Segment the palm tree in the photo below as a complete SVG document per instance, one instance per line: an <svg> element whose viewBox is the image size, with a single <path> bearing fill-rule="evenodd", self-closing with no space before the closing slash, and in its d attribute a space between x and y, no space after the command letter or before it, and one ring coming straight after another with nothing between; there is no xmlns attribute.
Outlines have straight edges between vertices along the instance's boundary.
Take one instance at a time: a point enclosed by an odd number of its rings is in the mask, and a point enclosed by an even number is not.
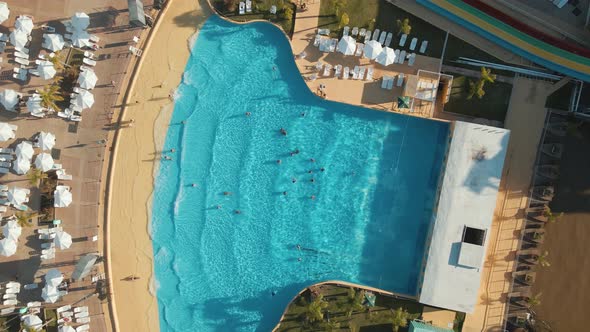
<svg viewBox="0 0 590 332"><path fill-rule="evenodd" d="M65 65L61 60L61 53L60 51L56 51L53 57L48 57L48 61L51 62L57 71L64 69Z"/></svg>
<svg viewBox="0 0 590 332"><path fill-rule="evenodd" d="M547 250L542 253L542 254L537 256L537 260L538 264L542 267L550 267L551 265L548 259L549 252Z"/></svg>
<svg viewBox="0 0 590 332"><path fill-rule="evenodd" d="M67 77L70 81L74 81L79 75L80 71L80 67L76 66L69 66L64 72L64 77Z"/></svg>
<svg viewBox="0 0 590 332"><path fill-rule="evenodd" d="M409 35L411 31L412 27L411 28L410 22L408 18L406 18L402 20L397 19L398 34L404 34Z"/></svg>
<svg viewBox="0 0 590 332"><path fill-rule="evenodd" d="M558 214L553 214L553 213L548 205L545 205L544 207L543 216L547 218L547 221L551 223L555 223L557 221L563 216L563 212Z"/></svg>
<svg viewBox="0 0 590 332"><path fill-rule="evenodd" d="M347 0L334 0L333 6L334 6L335 13L336 17L337 17L341 16L339 14L341 9L347 6Z"/></svg>
<svg viewBox="0 0 590 332"><path fill-rule="evenodd" d="M393 331L395 332L399 331L400 326L401 327L406 327L408 322L408 320L415 318L415 315L410 314L407 310L406 310L401 307L400 307L393 311L392 312L391 324L393 325Z"/></svg>
<svg viewBox="0 0 590 332"><path fill-rule="evenodd" d="M62 96L60 90L59 92L60 87L56 85L49 85L44 87L40 92L41 101L41 105L46 108L58 109L56 102L65 100Z"/></svg>
<svg viewBox="0 0 590 332"><path fill-rule="evenodd" d="M331 332L336 330L340 330L341 323L336 321L330 320L328 320L321 325L322 331Z"/></svg>
<svg viewBox="0 0 590 332"><path fill-rule="evenodd" d="M18 225L24 228L24 227L28 227L31 226L30 218L34 215L33 214L29 214L22 212L17 212L15 215Z"/></svg>
<svg viewBox="0 0 590 332"><path fill-rule="evenodd" d="M485 82L483 79L479 79L476 83L470 80L469 83L469 92L467 98L468 100L472 99L474 95L478 97L478 99L480 99L485 95L485 91L483 89Z"/></svg>
<svg viewBox="0 0 590 332"><path fill-rule="evenodd" d="M347 13L343 13L341 17L339 27L341 28L348 25L349 23L349 17Z"/></svg>
<svg viewBox="0 0 590 332"><path fill-rule="evenodd" d="M38 186L42 180L48 178L47 174L36 168L32 168L27 174L27 178L29 179L29 183L34 186Z"/></svg>
<svg viewBox="0 0 590 332"><path fill-rule="evenodd" d="M481 78L485 81L490 83L494 83L497 76L496 75L491 73L491 69L488 69L484 67L481 67Z"/></svg>
<svg viewBox="0 0 590 332"><path fill-rule="evenodd" d="M357 292L354 288L350 287L348 291L348 295L344 304L346 311L347 317L349 317L350 318L355 311L359 311L363 309L365 307L362 305L364 298L364 291L361 291L363 290Z"/></svg>
<svg viewBox="0 0 590 332"><path fill-rule="evenodd" d="M527 304L529 308L540 305L541 304L541 300L540 299L542 295L542 293L539 293L537 294L527 298L526 301Z"/></svg>
<svg viewBox="0 0 590 332"><path fill-rule="evenodd" d="M311 323L315 323L323 320L323 311L329 304L323 301L323 296L324 295L320 294L311 302L306 305L303 314L306 320Z"/></svg>

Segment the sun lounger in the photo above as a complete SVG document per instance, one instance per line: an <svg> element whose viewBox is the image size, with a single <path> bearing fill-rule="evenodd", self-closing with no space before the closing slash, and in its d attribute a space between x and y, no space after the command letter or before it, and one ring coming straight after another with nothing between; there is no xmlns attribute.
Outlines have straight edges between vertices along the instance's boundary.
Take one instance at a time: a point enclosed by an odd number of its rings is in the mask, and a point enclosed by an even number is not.
<svg viewBox="0 0 590 332"><path fill-rule="evenodd" d="M62 317L72 317L74 314L74 312L70 311L67 311L63 312L59 315Z"/></svg>
<svg viewBox="0 0 590 332"><path fill-rule="evenodd" d="M404 74L402 73L400 73L397 78L397 87L401 87L403 85L404 79Z"/></svg>
<svg viewBox="0 0 590 332"><path fill-rule="evenodd" d="M24 53L19 51L15 51L15 57L22 58L28 60L29 60L29 54Z"/></svg>
<svg viewBox="0 0 590 332"><path fill-rule="evenodd" d="M367 70L367 74L365 79L368 81L372 81L373 80L373 76L374 68L372 67L368 67Z"/></svg>
<svg viewBox="0 0 590 332"><path fill-rule="evenodd" d="M9 162L4 162L0 161L0 167L4 167L9 168L13 165Z"/></svg>
<svg viewBox="0 0 590 332"><path fill-rule="evenodd" d="M308 78L309 81L315 81L317 78L317 73L313 73L315 74L310 75Z"/></svg>
<svg viewBox="0 0 590 332"><path fill-rule="evenodd" d="M69 120L76 122L80 122L82 119L82 117L78 115L74 115L70 116Z"/></svg>
<svg viewBox="0 0 590 332"><path fill-rule="evenodd" d="M343 36L348 36L349 34L350 29L349 26L345 26L343 29Z"/></svg>
<svg viewBox="0 0 590 332"><path fill-rule="evenodd" d="M30 61L26 59L22 59L22 58L17 57L13 60L15 60L15 62L20 63L18 64L24 65L26 66L30 64Z"/></svg>
<svg viewBox="0 0 590 332"><path fill-rule="evenodd" d="M366 35L366 31L368 31L364 28L361 28L359 32L359 37L364 37Z"/></svg>
<svg viewBox="0 0 590 332"><path fill-rule="evenodd" d="M361 67L360 66L359 71L357 78L359 80L363 80L363 79L365 75L365 67Z"/></svg>
<svg viewBox="0 0 590 332"><path fill-rule="evenodd" d="M27 206L23 204L24 205L20 205L14 206L14 208L20 211L28 211L28 206ZM27 197L26 202L28 202L28 198Z"/></svg>
<svg viewBox="0 0 590 332"><path fill-rule="evenodd" d="M0 185L0 191L7 191L9 188L7 185Z"/></svg>
<svg viewBox="0 0 590 332"><path fill-rule="evenodd" d="M2 298L3 300L16 299L17 295L15 294L4 294Z"/></svg>
<svg viewBox="0 0 590 332"><path fill-rule="evenodd" d="M30 53L30 50L29 49L25 47L19 48L20 47L15 47L15 51L16 50L23 53L28 54Z"/></svg>
<svg viewBox="0 0 590 332"><path fill-rule="evenodd" d="M41 260L48 260L53 259L55 258L55 254L53 253L54 254L45 255L43 254L39 257L41 257Z"/></svg>
<svg viewBox="0 0 590 332"><path fill-rule="evenodd" d="M411 53L408 57L408 64L409 66L413 66L416 58L416 54L415 53Z"/></svg>
<svg viewBox="0 0 590 332"><path fill-rule="evenodd" d="M0 154L0 160L6 161L10 161L14 159L14 156L11 154Z"/></svg>
<svg viewBox="0 0 590 332"><path fill-rule="evenodd" d="M373 33L372 40L373 40L377 41L379 37L380 33L380 29L375 29Z"/></svg>
<svg viewBox="0 0 590 332"><path fill-rule="evenodd" d="M0 33L0 41L3 42L7 42L9 38L8 37L6 34Z"/></svg>
<svg viewBox="0 0 590 332"><path fill-rule="evenodd" d="M84 52L84 57L91 59L95 59L95 54L91 52L87 51Z"/></svg>
<svg viewBox="0 0 590 332"><path fill-rule="evenodd" d="M417 44L418 39L417 38L413 38L411 41L409 48L409 49L413 51L415 48Z"/></svg>
<svg viewBox="0 0 590 332"><path fill-rule="evenodd" d="M69 34L64 34L64 37L63 38L67 40L72 40L72 35L71 33Z"/></svg>
<svg viewBox="0 0 590 332"><path fill-rule="evenodd" d="M388 80L389 82L389 77L387 76L383 76L382 78L382 82L381 87L382 89L386 89L387 88Z"/></svg>
<svg viewBox="0 0 590 332"><path fill-rule="evenodd" d="M387 84L387 88L388 90L392 90L393 89L394 81L394 77L389 77Z"/></svg>
<svg viewBox="0 0 590 332"><path fill-rule="evenodd" d="M361 43L357 43L356 45L357 45L356 49L355 56L359 56L360 57L363 53L365 44Z"/></svg>
<svg viewBox="0 0 590 332"><path fill-rule="evenodd" d="M30 283L32 284L28 284L24 285L24 289L27 290L33 290L38 288L40 286L36 283ZM35 303L39 303L37 302L32 302ZM29 305L28 303L27 305Z"/></svg>
<svg viewBox="0 0 590 332"><path fill-rule="evenodd" d="M407 34L402 34L402 35L399 42L399 46L403 47L405 44L407 38Z"/></svg>
<svg viewBox="0 0 590 332"><path fill-rule="evenodd" d="M364 42L365 43L366 43L371 40L372 32L369 30L368 29L365 35Z"/></svg>
<svg viewBox="0 0 590 332"><path fill-rule="evenodd" d="M334 38L332 39L331 39L329 48L329 52L334 52L336 51L336 47L338 43L338 39Z"/></svg>
<svg viewBox="0 0 590 332"><path fill-rule="evenodd" d="M387 34L387 32L386 31L382 31L379 37L379 43L382 45L386 44L385 43L386 38Z"/></svg>
<svg viewBox="0 0 590 332"><path fill-rule="evenodd" d="M51 248L53 249L44 249L41 251L42 255L48 255L55 254L55 249Z"/></svg>
<svg viewBox="0 0 590 332"><path fill-rule="evenodd" d="M0 174L5 174L9 173L9 169L5 168L1 168L0 166Z"/></svg>
<svg viewBox="0 0 590 332"><path fill-rule="evenodd" d="M390 46L392 41L393 35L391 32L389 32L386 37L385 42L385 46L388 47Z"/></svg>
<svg viewBox="0 0 590 332"><path fill-rule="evenodd" d="M8 315L14 312L15 311L15 307L10 307L6 308L0 310L0 315L4 316L7 315Z"/></svg>
<svg viewBox="0 0 590 332"><path fill-rule="evenodd" d="M20 288L8 288L10 289L6 289L5 294L18 294L20 292Z"/></svg>
<svg viewBox="0 0 590 332"><path fill-rule="evenodd" d="M40 239L38 240L49 240L54 238L55 236L55 234L40 234L38 238Z"/></svg>
<svg viewBox="0 0 590 332"><path fill-rule="evenodd" d="M423 40L420 47L419 52L421 53L425 53L426 50L428 45L428 41L427 40Z"/></svg>
<svg viewBox="0 0 590 332"><path fill-rule="evenodd" d="M246 11L247 13L251 13L252 11L252 4L251 0L246 0Z"/></svg>
<svg viewBox="0 0 590 332"><path fill-rule="evenodd" d="M335 68L335 77L337 77L337 78L341 76L342 72L342 65L336 65Z"/></svg>
<svg viewBox="0 0 590 332"><path fill-rule="evenodd" d="M350 72L349 67L344 67L343 72L343 74L342 79L348 80L347 79L349 78L350 74Z"/></svg>
<svg viewBox="0 0 590 332"><path fill-rule="evenodd" d="M56 309L57 313L59 314L59 313L67 311L71 309L71 305L66 305L61 307L60 307Z"/></svg>
<svg viewBox="0 0 590 332"><path fill-rule="evenodd" d="M318 47L322 38L320 34L316 34L316 37L315 37L313 45L317 47Z"/></svg>
<svg viewBox="0 0 590 332"><path fill-rule="evenodd" d="M98 63L96 61L88 58L84 58L83 61L83 63L88 65L90 66L94 66Z"/></svg>
<svg viewBox="0 0 590 332"><path fill-rule="evenodd" d="M330 76L331 74L332 66L330 64L326 64L324 68L323 75L324 76Z"/></svg>
<svg viewBox="0 0 590 332"><path fill-rule="evenodd" d="M2 51L3 53L6 47L6 42L2 41L1 43L0 41L0 54Z"/></svg>
<svg viewBox="0 0 590 332"><path fill-rule="evenodd" d="M5 206L0 206L0 212L2 213L7 212L7 207Z"/></svg>
<svg viewBox="0 0 590 332"><path fill-rule="evenodd" d="M359 28L357 27L353 27L351 35L353 36L357 36L359 31Z"/></svg>
<svg viewBox="0 0 590 332"><path fill-rule="evenodd" d="M405 60L406 55L406 51L404 50L403 49L400 53L398 59L397 57L398 63L403 64Z"/></svg>
<svg viewBox="0 0 590 332"><path fill-rule="evenodd" d="M100 37L99 37L96 35L91 35L89 39L91 42L98 43L100 41Z"/></svg>
<svg viewBox="0 0 590 332"><path fill-rule="evenodd" d="M45 242L47 243L42 243L41 246L42 249L50 249L54 247L54 243L52 242Z"/></svg>
<svg viewBox="0 0 590 332"><path fill-rule="evenodd" d="M90 314L86 311L87 312L80 312L75 314L74 317L77 318L82 318L90 316L88 315Z"/></svg>
<svg viewBox="0 0 590 332"><path fill-rule="evenodd" d="M11 281L6 284L6 289L20 289L21 285L19 282L17 282Z"/></svg>
<svg viewBox="0 0 590 332"><path fill-rule="evenodd" d="M360 70L359 66L355 66L353 70L352 76L354 80L357 80L358 78L359 70Z"/></svg>
<svg viewBox="0 0 590 332"><path fill-rule="evenodd" d="M86 325L83 325L76 327L76 332L82 332L89 331L90 327L89 324L84 324Z"/></svg>
<svg viewBox="0 0 590 332"><path fill-rule="evenodd" d="M40 76L40 74L38 70L36 69L29 69L29 73L35 76Z"/></svg>
<svg viewBox="0 0 590 332"><path fill-rule="evenodd" d="M76 319L75 322L78 323L89 323L90 321L90 317L84 317L82 318Z"/></svg>
<svg viewBox="0 0 590 332"><path fill-rule="evenodd" d="M330 33L330 29L327 29L322 28L318 29L318 34L321 35L329 36Z"/></svg>
<svg viewBox="0 0 590 332"><path fill-rule="evenodd" d="M75 307L73 311L75 312L73 313L88 312L88 306L83 306L79 307Z"/></svg>

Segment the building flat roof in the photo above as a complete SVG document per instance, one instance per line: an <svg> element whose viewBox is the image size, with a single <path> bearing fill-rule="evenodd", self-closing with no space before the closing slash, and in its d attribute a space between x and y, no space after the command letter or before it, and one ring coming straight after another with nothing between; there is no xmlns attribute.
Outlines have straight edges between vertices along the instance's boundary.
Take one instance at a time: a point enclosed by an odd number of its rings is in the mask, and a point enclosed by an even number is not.
<svg viewBox="0 0 590 332"><path fill-rule="evenodd" d="M419 301L423 304L464 312L473 312L480 286L481 270L490 230L510 134L509 130L477 124L457 121L453 125L453 131L437 204L433 218L433 223Z"/></svg>

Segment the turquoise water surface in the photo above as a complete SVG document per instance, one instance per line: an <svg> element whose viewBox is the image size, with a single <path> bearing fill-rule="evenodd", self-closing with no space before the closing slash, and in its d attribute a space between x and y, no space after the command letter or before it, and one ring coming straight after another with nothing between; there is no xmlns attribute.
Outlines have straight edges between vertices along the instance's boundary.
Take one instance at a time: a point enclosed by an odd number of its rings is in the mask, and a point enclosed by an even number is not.
<svg viewBox="0 0 590 332"><path fill-rule="evenodd" d="M278 29L268 24L233 25L213 16L203 26L186 67L165 143L172 160L162 160L154 194L152 225L161 331L270 331L293 296L310 283L336 279L368 285L404 294L415 295L426 235L449 128L445 123L371 110L322 100L308 91L297 70L289 44Z"/></svg>

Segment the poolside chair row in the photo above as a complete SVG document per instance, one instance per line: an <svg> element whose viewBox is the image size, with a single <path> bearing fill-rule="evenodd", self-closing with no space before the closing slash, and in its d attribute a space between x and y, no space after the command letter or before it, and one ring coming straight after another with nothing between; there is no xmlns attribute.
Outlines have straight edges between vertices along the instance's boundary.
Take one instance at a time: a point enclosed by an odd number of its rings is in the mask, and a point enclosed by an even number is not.
<svg viewBox="0 0 590 332"><path fill-rule="evenodd" d="M329 64L323 65L321 62L315 65L319 73L323 67L322 76L326 77L330 77L332 74L332 69L334 69L334 76L338 78L347 79L351 78L357 80L363 80L372 81L373 79L374 68L371 66L368 67L364 66L355 66L351 71L349 67L344 67L340 64L333 67ZM313 79L317 78L317 75L313 78ZM366 71L366 76L364 75Z"/></svg>
<svg viewBox="0 0 590 332"><path fill-rule="evenodd" d="M359 31L359 27L354 27L351 32L351 36L356 37L356 36L363 37L365 43L371 40L378 41L382 46L390 47L391 43L393 39L393 35L391 32L381 31L378 29L372 32L363 28ZM421 53L425 53L427 49L428 44L428 40L423 40L420 46L419 51ZM418 38L412 38L409 47L410 51L414 51L417 45ZM401 38L400 36L399 46L404 47L407 39L408 38L407 34L402 34ZM350 27L346 26L343 30L343 36L348 36L350 31Z"/></svg>
<svg viewBox="0 0 590 332"><path fill-rule="evenodd" d="M428 45L428 40L423 40L420 46L419 51L421 53L425 53ZM411 41L409 47L410 50L413 51L415 50L417 45L418 40L419 39L414 37ZM400 38L399 45L400 47L404 47L408 36L404 33Z"/></svg>
<svg viewBox="0 0 590 332"><path fill-rule="evenodd" d="M383 76L382 79L382 83L381 88L383 89L392 90L394 85L395 77L387 76ZM397 75L397 81L396 86L400 88L403 84L404 80L404 75L405 74L401 73Z"/></svg>
<svg viewBox="0 0 590 332"><path fill-rule="evenodd" d="M246 12L251 13L252 11L252 2L251 0L247 0L247 1L239 3L239 13L240 15L244 15Z"/></svg>

